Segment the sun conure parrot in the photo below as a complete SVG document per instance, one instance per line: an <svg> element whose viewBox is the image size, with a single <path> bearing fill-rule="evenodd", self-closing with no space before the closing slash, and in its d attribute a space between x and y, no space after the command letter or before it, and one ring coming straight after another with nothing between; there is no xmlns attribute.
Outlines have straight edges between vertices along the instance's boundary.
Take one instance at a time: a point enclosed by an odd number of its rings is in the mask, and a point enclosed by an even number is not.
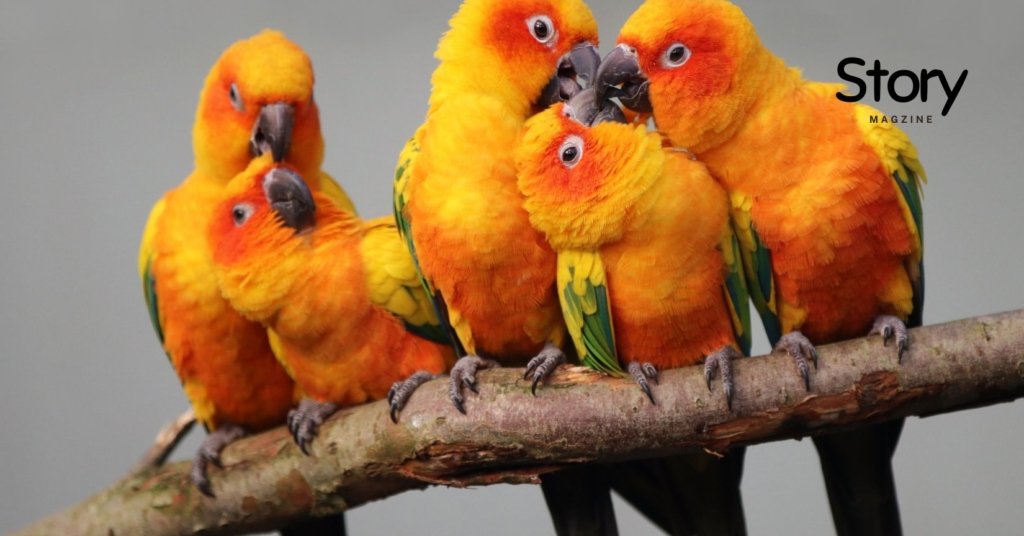
<svg viewBox="0 0 1024 536"><path fill-rule="evenodd" d="M255 161L226 187L226 195L213 216L209 238L222 291L230 304L247 318L264 324L270 331L272 347L305 398L289 416L288 424L298 445L306 453L322 421L337 409L385 397L394 383L416 374L428 376L444 373L455 359L438 324L432 307L392 217L365 221L337 206L323 192L312 192L293 168L262 158ZM413 333L429 336L440 342L432 342Z"/></svg>
<svg viewBox="0 0 1024 536"><path fill-rule="evenodd" d="M440 40L426 119L403 150L396 169L394 206L399 228L418 265L426 287L460 357L449 377L450 398L459 411L465 412L464 389L476 390L476 371L497 365L528 365L526 374L536 388L566 357L563 351L564 330L555 289L555 256L541 234L531 227L516 185L513 153L526 119L552 102L569 97L591 81L600 59L595 48L598 38L597 25L589 8L580 0L465 0L450 22L451 29ZM544 475L541 483L558 534L615 534L616 528L608 485L602 475L582 469ZM400 409L418 381L416 377L391 399L392 408Z"/></svg>
<svg viewBox="0 0 1024 536"><path fill-rule="evenodd" d="M455 407L464 412L463 387L475 390L475 371L497 364L521 364L535 357L531 369L538 383L566 359L560 346L564 335L554 288L555 257L541 235L531 228L515 183L512 155L523 124L531 114L590 81L600 59L596 51L597 25L589 9L581 0L466 0L451 20L451 29L440 41L436 54L440 62L432 77L433 86L426 119L400 155L395 185L395 211L400 227L441 316L454 331L453 342L461 355L450 376L450 395Z"/></svg>
<svg viewBox="0 0 1024 536"><path fill-rule="evenodd" d="M649 386L660 370L703 363L708 386L716 372L721 374L725 399L730 405L733 389L730 361L749 352L750 316L737 239L732 231L726 193L688 153L664 148L661 136L644 125L628 125L615 104L597 102L593 89L582 90L565 105L558 104L530 119L516 155L519 185L531 223L546 236L557 255L557 287L566 324L583 365L608 374L633 377L653 403L655 399ZM701 453L607 466L617 490L666 531L676 534L744 534L745 528L738 479L743 458L731 454L720 460ZM656 501L636 497L638 479L650 475L665 491L652 494Z"/></svg>
<svg viewBox="0 0 1024 536"><path fill-rule="evenodd" d="M835 96L841 85L806 81L761 43L753 26L738 7L724 0L647 0L622 27L617 46L603 62L596 84L604 94L620 96L637 110L651 111L658 128L676 145L694 152L729 192L751 294L775 349L791 354L809 390L808 361L816 362L815 345L876 333L887 343L895 337L898 359L909 345L906 327L920 325L923 301L921 184L926 178L913 144L896 126L869 121L878 112L869 106L843 102ZM901 534L891 461L903 423L896 421L815 438L838 534Z"/></svg>
<svg viewBox="0 0 1024 536"><path fill-rule="evenodd" d="M345 194L320 168L323 152L317 105L313 98L314 75L310 60L303 50L280 33L268 30L229 46L212 68L201 91L193 134L195 168L182 184L165 195L151 210L141 243L139 265L145 297L154 326L200 422L210 431L193 462L192 478L201 491L212 496L207 466L219 463L219 452L230 442L247 433L283 424L296 395L294 385L271 351L265 328L237 314L222 297L212 266L212 252L207 239L208 223L230 179L246 168L252 157L268 152L275 161L287 161L305 176L315 178L313 188L329 194L338 206L351 211L353 206Z"/></svg>

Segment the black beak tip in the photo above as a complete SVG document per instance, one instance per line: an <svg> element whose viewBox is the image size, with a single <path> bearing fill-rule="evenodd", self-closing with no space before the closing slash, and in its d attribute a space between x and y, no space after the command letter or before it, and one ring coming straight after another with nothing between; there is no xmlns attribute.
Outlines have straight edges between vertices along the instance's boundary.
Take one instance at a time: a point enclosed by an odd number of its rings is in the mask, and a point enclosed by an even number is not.
<svg viewBox="0 0 1024 536"><path fill-rule="evenodd" d="M289 169L277 167L268 172L264 178L264 192L272 209L277 213L286 226L295 229L297 233L310 227L315 223L315 203L311 192L301 177Z"/></svg>
<svg viewBox="0 0 1024 536"><path fill-rule="evenodd" d="M597 72L601 63L601 58L596 48L591 43L585 43L575 47L568 55L567 59L574 72L579 83L583 87L591 87L596 79Z"/></svg>
<svg viewBox="0 0 1024 536"><path fill-rule="evenodd" d="M626 118L618 105L606 98L602 99L597 94L596 88L591 87L581 91L571 98L565 105L564 112L567 116L585 126L590 127L603 122L614 122L627 123Z"/></svg>
<svg viewBox="0 0 1024 536"><path fill-rule="evenodd" d="M280 163L284 160L286 153L287 149L280 144L271 144L271 152L272 158L275 163Z"/></svg>
<svg viewBox="0 0 1024 536"><path fill-rule="evenodd" d="M576 121L585 126L589 126L592 120L599 110L598 100L594 88L589 88L576 93L564 106L563 111L566 116Z"/></svg>
<svg viewBox="0 0 1024 536"><path fill-rule="evenodd" d="M635 49L624 44L620 44L611 50L602 61L596 72L594 86L597 90L598 96L603 98L612 87L631 81L639 80L643 78Z"/></svg>
<svg viewBox="0 0 1024 536"><path fill-rule="evenodd" d="M269 152L276 164L285 160L290 150L294 120L294 107L286 103L280 102L263 106L254 125L250 141L251 150L254 156L259 156Z"/></svg>
<svg viewBox="0 0 1024 536"><path fill-rule="evenodd" d="M592 86L601 60L596 48L592 44L585 42L577 45L559 60L556 72L542 91L537 103L543 108L559 102L565 102L572 98L585 88Z"/></svg>

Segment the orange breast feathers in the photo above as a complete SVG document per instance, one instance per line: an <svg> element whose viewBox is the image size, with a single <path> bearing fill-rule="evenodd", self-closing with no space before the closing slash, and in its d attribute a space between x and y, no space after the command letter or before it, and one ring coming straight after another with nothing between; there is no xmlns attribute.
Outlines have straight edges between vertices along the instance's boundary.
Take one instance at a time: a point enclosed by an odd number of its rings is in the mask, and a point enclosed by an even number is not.
<svg viewBox="0 0 1024 536"><path fill-rule="evenodd" d="M687 155L673 154L666 162L666 173L646 195L658 199L641 225L629 230L619 242L604 247L599 251L606 267L617 344L620 356L629 360L652 363L660 369L676 368L701 362L705 356L736 342L730 313L724 294L724 261L719 247L729 231L726 193L708 175L704 166L690 160Z"/></svg>
<svg viewBox="0 0 1024 536"><path fill-rule="evenodd" d="M206 235L201 231L209 219L209 197L194 181L168 194L163 212L155 231L154 256L161 261L152 265L162 323L165 349L201 422L212 430L225 423L240 425L250 430L260 430L281 424L294 400L294 384L274 357L262 327L245 319L233 310L221 296L212 268L207 241L195 239Z"/></svg>
<svg viewBox="0 0 1024 536"><path fill-rule="evenodd" d="M745 196L752 199L751 214L756 230L771 253L782 333L798 329L815 342L859 336L868 331L877 314L892 314L905 318L912 309L912 288L905 266L915 251L914 238L900 205L898 188L874 149L868 145L855 121L854 108L822 94L801 91L792 98L803 100L793 106L778 106L756 116L745 125L733 142L700 156L733 194L734 205Z"/></svg>
<svg viewBox="0 0 1024 536"><path fill-rule="evenodd" d="M392 384L420 370L440 374L446 370L452 357L449 347L427 341L408 332L398 318L371 303L364 266L371 259L363 259L359 248L363 226L349 213L339 210L331 214L320 213L317 227L302 252L292 252L303 257L303 261L290 266L300 270L280 307L267 325L273 330L272 340L280 341L280 357L305 395L317 401L351 405L384 398ZM267 274L273 277L293 277L271 271ZM320 199L319 207L328 200Z"/></svg>
<svg viewBox="0 0 1024 536"><path fill-rule="evenodd" d="M514 365L535 355L547 341L559 343L563 337L561 315L555 290L555 256L541 234L531 227L518 190L512 156L520 130L515 124L495 128L484 119L494 114L500 124L512 121L483 102L460 110L451 105L435 111L424 137L423 147L413 170L408 207L413 238L423 273L445 299L453 326L467 350ZM474 144L466 145L465 140L474 140Z"/></svg>
<svg viewBox="0 0 1024 536"><path fill-rule="evenodd" d="M392 384L421 369L442 374L452 357L449 348L423 340L406 331L401 321L371 302L366 272L360 247L364 231L363 222L346 210L340 209L323 193L310 194L297 178L283 187L303 188L304 194L283 194L280 201L269 202L279 185L270 186L267 177L284 167L257 162L229 185L229 193L209 229L221 288L232 305L251 319L265 324L271 331L271 342L285 367L294 378L302 394L318 401L349 405L384 397ZM295 217L296 206L303 206L305 198L316 208Z"/></svg>

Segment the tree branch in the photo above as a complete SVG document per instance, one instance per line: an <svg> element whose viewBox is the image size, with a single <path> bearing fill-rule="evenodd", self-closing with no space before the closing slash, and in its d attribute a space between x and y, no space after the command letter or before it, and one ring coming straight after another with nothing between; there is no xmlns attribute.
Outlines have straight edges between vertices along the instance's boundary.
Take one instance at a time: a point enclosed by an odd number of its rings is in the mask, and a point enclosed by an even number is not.
<svg viewBox="0 0 1024 536"><path fill-rule="evenodd" d="M176 447L193 427L197 421L193 410L189 409L167 424L161 429L154 440L154 444L148 449L132 469L130 473L137 473L149 468L155 468L164 464Z"/></svg>
<svg viewBox="0 0 1024 536"><path fill-rule="evenodd" d="M190 485L187 462L144 469L74 507L25 529L21 534L233 534L277 528L312 515L325 515L429 484L464 486L503 482L536 483L539 475L570 463L640 458L699 448L722 453L733 446L794 438L897 417L932 415L1008 401L1024 396L1024 310L911 330L911 345L900 367L892 346L883 347L878 336L820 347L820 368L812 373L811 393L806 393L790 357L775 355L744 359L734 365L736 389L733 411L728 411L719 384L709 394L699 366L665 371L654 392L658 405L652 406L633 383L566 366L533 397L518 368L480 373L480 396L467 400L468 417L460 414L449 404L445 381L433 381L419 389L396 426L390 422L385 404L379 402L345 410L325 424L310 456L303 456L282 428L232 443L224 452L225 469L212 473L217 499L206 498Z"/></svg>

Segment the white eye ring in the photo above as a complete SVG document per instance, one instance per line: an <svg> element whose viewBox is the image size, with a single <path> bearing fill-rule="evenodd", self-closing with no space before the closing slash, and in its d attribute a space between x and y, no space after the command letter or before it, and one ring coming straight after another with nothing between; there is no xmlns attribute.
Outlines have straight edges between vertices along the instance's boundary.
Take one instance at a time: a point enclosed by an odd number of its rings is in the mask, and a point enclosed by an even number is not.
<svg viewBox="0 0 1024 536"><path fill-rule="evenodd" d="M581 160L584 152L584 142L578 135L569 135L559 148L558 153L559 160L567 169L571 169L577 165Z"/></svg>
<svg viewBox="0 0 1024 536"><path fill-rule="evenodd" d="M662 58L662 65L668 68L676 68L681 66L689 60L692 54L690 49L684 43L674 43L667 48Z"/></svg>
<svg viewBox="0 0 1024 536"><path fill-rule="evenodd" d="M240 93L236 84L232 83L229 89L229 98L233 107L239 112L244 111L244 103L242 100Z"/></svg>
<svg viewBox="0 0 1024 536"><path fill-rule="evenodd" d="M549 17L545 15L537 15L527 19L526 24L532 36L539 42L548 46L552 45L556 36L556 31L554 25Z"/></svg>
<svg viewBox="0 0 1024 536"><path fill-rule="evenodd" d="M232 218L236 227L240 227L248 221L255 211L254 207L249 203L239 203L232 208Z"/></svg>

